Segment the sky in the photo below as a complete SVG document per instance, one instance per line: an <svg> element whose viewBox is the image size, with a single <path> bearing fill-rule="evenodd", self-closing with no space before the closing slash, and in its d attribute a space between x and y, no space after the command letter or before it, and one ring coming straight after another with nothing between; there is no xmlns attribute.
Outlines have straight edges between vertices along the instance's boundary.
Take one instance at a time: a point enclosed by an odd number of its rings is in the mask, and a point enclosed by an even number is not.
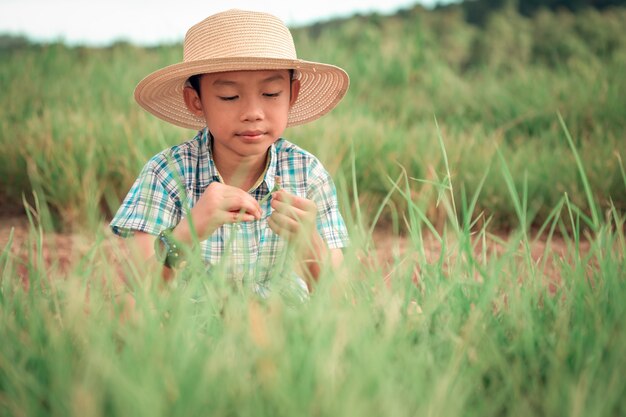
<svg viewBox="0 0 626 417"><path fill-rule="evenodd" d="M289 26L297 26L331 18L349 16L357 12L366 13L375 11L382 14L393 13L399 9L419 4L429 7L435 4L437 0L268 0L259 1L243 0L222 1L210 0L5 0L0 0L0 34L23 35L34 41L63 41L69 44L80 44L98 46L105 45L117 40L124 40L141 45L152 45L160 43L182 41L188 28L211 14L232 8L263 11L276 15Z"/></svg>

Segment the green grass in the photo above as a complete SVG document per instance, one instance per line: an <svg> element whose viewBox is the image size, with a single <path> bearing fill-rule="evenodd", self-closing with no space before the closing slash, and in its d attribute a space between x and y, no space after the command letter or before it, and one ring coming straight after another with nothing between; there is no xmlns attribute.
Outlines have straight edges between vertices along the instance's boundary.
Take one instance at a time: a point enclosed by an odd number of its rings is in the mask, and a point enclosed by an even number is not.
<svg viewBox="0 0 626 417"><path fill-rule="evenodd" d="M167 415L318 415L322 416L437 415L493 416L544 415L618 416L626 413L625 346L626 248L624 217L614 209L605 217L599 217L591 232L581 229L583 212L564 197L542 229L548 244L557 229L566 235L568 248L561 256L547 248L538 262L531 254L532 237L520 228L493 253L497 238L472 224L478 194L455 202L445 180L428 185L441 191L440 204L463 211L465 222L458 223L452 211L443 232L438 233L417 203L406 201L408 217L402 219L408 242L406 252L396 252L390 265L379 264L372 249L370 225L348 222L353 238L341 273L325 272L309 301L297 302L284 291L275 291L268 299L260 299L244 288L234 288L218 273L209 278L193 260L171 285L163 285L106 244L99 232L85 255L65 273L56 265L45 265L41 247L46 235L33 216L26 260L19 260L10 254L10 242L0 258L0 415L161 416ZM394 192L404 199L411 180L404 176L395 181ZM434 247L425 243L430 228L439 243L434 257L426 254ZM522 211L525 198L510 186L514 205ZM29 285L19 277L28 270ZM128 284L119 286L120 270ZM127 308L132 296L134 309ZM119 270L111 266L116 258Z"/></svg>
<svg viewBox="0 0 626 417"><path fill-rule="evenodd" d="M31 225L24 258L15 257L10 239L0 258L0 415L160 416L179 415L279 415L451 415L484 416L547 415L616 416L626 413L623 346L626 342L624 298L626 294L626 218L613 207L604 217L594 211L590 218L564 194L537 233L546 245L539 257L532 252L536 237L528 232L527 189L518 190L504 158L499 166L521 226L504 241L490 234L477 209L481 188L457 201L449 177L454 168L440 134L441 156L444 161L446 177L422 183L434 192L448 219L440 231L428 219L425 202L411 198L411 179L405 170L398 178L387 178L391 189L376 213L395 199L405 201L405 210L396 213L394 229L403 231L407 244L404 251L394 250L388 265L376 257L373 226L358 210L347 217L352 240L340 272L325 271L313 295L305 302L298 301L279 278L270 297L262 300L245 287L234 286L218 272L209 277L195 257L170 285L130 261L101 231L92 236L86 253L66 271L44 260L45 233L41 223L41 206L29 209ZM550 246L556 232L563 236L567 249L554 252ZM360 200L358 184L351 180L351 199ZM579 162L579 175L585 183L587 175ZM565 125L562 132L573 145Z"/></svg>
<svg viewBox="0 0 626 417"><path fill-rule="evenodd" d="M483 30L467 24L456 12L426 12L418 9L393 17L359 17L323 26L293 30L300 57L341 65L351 76L351 87L344 101L333 112L315 123L286 130L284 136L318 155L334 175L350 177L352 154L362 200L349 202L352 211L358 204L364 215L372 217L390 188L387 176L397 177L404 168L410 177L433 181L444 172L433 116L438 120L454 171L449 173L457 201L463 192L473 195L484 176L486 167L499 165L498 151L507 162L517 189L526 186L530 221L540 226L564 193L589 216L588 196L569 145L564 139L557 113L561 114L573 138L598 208L604 211L613 205L621 212L626 206L619 163L626 154L625 128L626 44L619 28L626 23L626 12L619 8L602 13L586 12L576 15L543 12L532 19L496 12ZM145 162L159 150L191 138L194 132L182 130L158 120L136 106L131 94L137 82L150 71L181 60L180 44L148 49L121 43L108 48L94 49L56 44L3 50L0 71L0 200L21 207L23 195L31 201L35 190L41 203L50 206L56 229L94 229L115 210ZM491 215L493 227L513 228L519 219L508 195L509 185L495 174L486 178L477 206ZM431 196L426 214L435 222L436 196ZM414 182L412 193L426 194L422 183ZM393 201L399 211L404 201L400 199ZM391 213L386 211L381 215L388 221Z"/></svg>

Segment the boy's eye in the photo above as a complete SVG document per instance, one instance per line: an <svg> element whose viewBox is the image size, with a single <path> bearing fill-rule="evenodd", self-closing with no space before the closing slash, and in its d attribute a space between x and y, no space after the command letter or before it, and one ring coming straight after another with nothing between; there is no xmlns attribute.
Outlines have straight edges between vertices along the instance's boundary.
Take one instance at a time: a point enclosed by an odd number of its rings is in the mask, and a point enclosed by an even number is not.
<svg viewBox="0 0 626 417"><path fill-rule="evenodd" d="M275 92L277 93L266 93L262 94L266 97L270 97L272 98L274 97L278 97L280 94L280 92Z"/></svg>
<svg viewBox="0 0 626 417"><path fill-rule="evenodd" d="M238 96L218 96L219 98L220 99L224 101L232 101L238 98Z"/></svg>

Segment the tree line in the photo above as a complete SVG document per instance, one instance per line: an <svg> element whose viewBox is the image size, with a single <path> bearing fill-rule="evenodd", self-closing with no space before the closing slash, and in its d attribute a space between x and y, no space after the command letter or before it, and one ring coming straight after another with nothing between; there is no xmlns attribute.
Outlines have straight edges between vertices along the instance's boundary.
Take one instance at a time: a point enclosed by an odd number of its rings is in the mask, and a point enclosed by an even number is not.
<svg viewBox="0 0 626 417"><path fill-rule="evenodd" d="M553 11L565 10L576 12L591 8L601 10L612 7L626 6L626 0L466 0L460 3L449 5L439 5L435 9L459 8L463 10L466 20L470 23L481 25L485 24L492 13L507 9L514 10L524 16L530 17L540 10L545 9Z"/></svg>

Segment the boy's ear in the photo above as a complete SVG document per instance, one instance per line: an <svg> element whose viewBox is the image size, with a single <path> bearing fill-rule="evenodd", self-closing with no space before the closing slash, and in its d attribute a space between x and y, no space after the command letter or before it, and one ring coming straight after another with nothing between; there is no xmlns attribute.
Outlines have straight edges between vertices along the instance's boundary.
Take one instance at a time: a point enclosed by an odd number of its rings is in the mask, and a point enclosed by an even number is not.
<svg viewBox="0 0 626 417"><path fill-rule="evenodd" d="M296 79L291 81L291 84L290 89L291 87L290 101L289 103L290 107L294 105L297 100L299 94L301 83L300 85L300 80Z"/></svg>
<svg viewBox="0 0 626 417"><path fill-rule="evenodd" d="M195 115L200 117L204 116L202 104L200 98L194 88L186 86L183 91L184 100L187 107L190 112Z"/></svg>

